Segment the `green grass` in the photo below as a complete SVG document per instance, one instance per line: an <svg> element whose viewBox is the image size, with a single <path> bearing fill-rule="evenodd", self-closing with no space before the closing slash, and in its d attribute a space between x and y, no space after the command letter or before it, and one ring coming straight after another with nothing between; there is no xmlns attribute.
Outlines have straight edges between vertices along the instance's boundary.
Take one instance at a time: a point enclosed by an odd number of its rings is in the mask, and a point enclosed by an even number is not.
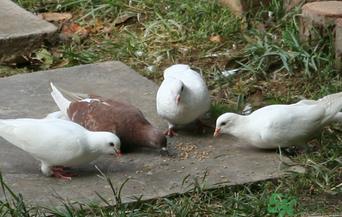
<svg viewBox="0 0 342 217"><path fill-rule="evenodd" d="M20 5L33 12L69 12L73 14L72 21L89 30L88 36L83 38L77 36L53 46L47 44L29 57L27 62L21 65L0 67L0 76L7 76L25 71L31 71L112 60L119 60L129 65L143 75L160 83L163 69L173 63L186 63L201 69L209 87L213 102L211 111L213 118L226 111L240 112L246 103L251 103L255 108L267 104L296 102L300 97L318 98L327 94L342 91L341 75L333 68L334 56L332 36L327 29L325 36L306 44L299 41L298 8L286 13L281 6L283 1L272 0L270 5L264 5L259 10L248 14L246 19L240 19L233 16L228 9L220 6L215 1L167 0L135 0L131 1L117 0L62 0L58 1L40 0L16 0ZM335 124L324 129L320 137L308 144L305 151L289 150L294 153L291 159L308 170L305 174L295 173L281 179L210 190L205 190L197 183L194 191L186 194L172 197L105 208L92 204L84 204L72 205L64 202L63 208L51 210L41 207L31 207L25 204L19 194L10 191L1 180L1 186L7 191L8 199L0 202L0 215L25 216L45 216L50 214L58 216L281 216L285 213L289 216L301 216L311 214L342 214L342 166L342 140L341 125ZM221 71L233 68L241 68L237 74L229 77L224 77ZM124 15L135 15L130 19L118 25L113 23ZM217 43L210 41L210 36L221 36L221 41ZM120 200L114 188L113 199ZM267 16L268 11L273 11L272 19Z"/></svg>

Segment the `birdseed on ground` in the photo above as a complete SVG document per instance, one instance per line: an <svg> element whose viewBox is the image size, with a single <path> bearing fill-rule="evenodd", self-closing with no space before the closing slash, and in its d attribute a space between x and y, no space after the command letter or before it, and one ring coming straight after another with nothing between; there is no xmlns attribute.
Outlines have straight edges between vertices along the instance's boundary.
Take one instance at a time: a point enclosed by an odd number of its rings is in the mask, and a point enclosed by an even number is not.
<svg viewBox="0 0 342 217"><path fill-rule="evenodd" d="M209 154L207 151L199 150L198 146L194 144L190 143L179 143L175 146L179 154L178 155L181 160L185 160L191 158L191 157L200 160L208 159L209 155Z"/></svg>

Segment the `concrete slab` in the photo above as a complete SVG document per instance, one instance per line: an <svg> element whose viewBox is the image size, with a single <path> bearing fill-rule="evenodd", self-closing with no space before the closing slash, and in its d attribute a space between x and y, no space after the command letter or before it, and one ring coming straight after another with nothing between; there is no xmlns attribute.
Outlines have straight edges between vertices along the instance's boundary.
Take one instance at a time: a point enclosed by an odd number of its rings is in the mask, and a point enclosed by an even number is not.
<svg viewBox="0 0 342 217"><path fill-rule="evenodd" d="M52 35L57 29L54 25L45 21L20 7L11 1L9 0L0 0L0 62L10 61L15 58L19 55L23 55L28 53L41 46L44 39Z"/></svg>
<svg viewBox="0 0 342 217"><path fill-rule="evenodd" d="M281 161L276 153L240 147L237 142L228 137L215 139L210 135L199 135L194 133L179 131L179 135L167 141L170 148L179 154L175 157L161 157L158 151L145 151L125 155L121 158L103 157L90 164L73 170L81 175L68 182L42 176L40 172L38 162L24 152L0 139L0 167L7 184L17 192L21 192L26 200L31 203L49 206L53 206L60 203L57 195L70 201L91 202L100 202L100 198L93 192L97 192L110 201L113 197L109 185L104 179L98 176L99 173L93 165L97 165L113 182L116 187L120 186L126 178L131 178L123 189L122 198L125 202L134 201L137 196L147 199L165 196L172 194L185 192L191 189L190 185L195 177L203 177L206 172L205 186L209 188L225 185L231 185L256 181L279 177L283 173L280 169ZM119 62L107 62L99 64L85 65L64 69L37 72L30 74L23 74L0 79L0 118L9 118L30 117L39 118L57 109L49 94L49 81L53 81L61 87L74 91L92 93L127 101L139 107L151 122L163 129L167 127L166 123L157 116L155 106L155 97L158 86L151 81L139 75L125 65ZM187 181L182 185L183 179L188 177ZM5 197L0 191L0 198Z"/></svg>

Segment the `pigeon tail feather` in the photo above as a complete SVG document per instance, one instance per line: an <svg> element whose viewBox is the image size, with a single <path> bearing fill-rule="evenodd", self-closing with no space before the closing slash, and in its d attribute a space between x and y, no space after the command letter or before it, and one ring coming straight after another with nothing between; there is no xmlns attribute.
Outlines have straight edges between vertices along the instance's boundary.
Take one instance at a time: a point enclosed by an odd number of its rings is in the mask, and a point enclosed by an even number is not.
<svg viewBox="0 0 342 217"><path fill-rule="evenodd" d="M5 128L8 126L5 122L5 120L1 119L0 120L0 132ZM0 134L0 136L1 136L1 135Z"/></svg>
<svg viewBox="0 0 342 217"><path fill-rule="evenodd" d="M0 131L1 129L1 128L5 126L5 124L1 118L0 121Z"/></svg>
<svg viewBox="0 0 342 217"><path fill-rule="evenodd" d="M2 119L0 119L0 139L1 137L8 141L12 143L13 139L17 139L16 138L12 138L11 134L12 134L14 127L10 125L7 122L6 124L6 120ZM21 143L15 143L17 144L13 144L16 146L22 149L23 149L23 145L22 147Z"/></svg>
<svg viewBox="0 0 342 217"><path fill-rule="evenodd" d="M328 95L318 100L318 103L326 108L326 113L328 117L328 119L333 116L334 116L340 112L342 108L342 92L341 92L333 94L329 95Z"/></svg>
<svg viewBox="0 0 342 217"><path fill-rule="evenodd" d="M334 122L338 122L342 123L342 112L338 112L334 117L333 121L334 119Z"/></svg>
<svg viewBox="0 0 342 217"><path fill-rule="evenodd" d="M71 100L72 101L79 101L90 97L89 96L88 94L81 93L77 93L66 90L62 88L58 87L59 93L60 91L63 95L65 97ZM54 86L56 87L55 84Z"/></svg>
<svg viewBox="0 0 342 217"><path fill-rule="evenodd" d="M50 84L50 85L52 89L51 95L61 112L67 117L68 116L67 112L70 105L71 101L70 101L64 97L64 96L55 86L51 81Z"/></svg>

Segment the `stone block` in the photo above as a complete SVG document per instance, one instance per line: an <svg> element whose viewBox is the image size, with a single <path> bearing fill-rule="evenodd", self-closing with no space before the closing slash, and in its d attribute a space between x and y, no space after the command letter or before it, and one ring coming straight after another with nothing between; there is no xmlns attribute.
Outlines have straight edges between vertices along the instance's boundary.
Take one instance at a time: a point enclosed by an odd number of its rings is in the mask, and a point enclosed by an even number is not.
<svg viewBox="0 0 342 217"><path fill-rule="evenodd" d="M284 0L284 7L286 10L287 11L288 11L301 4L312 2L323 1L321 0Z"/></svg>
<svg viewBox="0 0 342 217"><path fill-rule="evenodd" d="M340 54L342 45L341 44L341 30L342 8L342 1L322 1L318 2L314 2L303 5L302 10L302 14L300 26L300 37L303 43L309 43L314 39L312 32L314 27L320 35L324 34L326 28L330 32L335 32L335 38L334 36L335 44L335 48L336 64L335 64L337 68L341 69L341 61Z"/></svg>
<svg viewBox="0 0 342 217"><path fill-rule="evenodd" d="M31 52L35 49L40 47L45 39L50 37L58 29L54 25L45 21L20 7L11 1L9 0L0 0L0 63L7 62L15 60L18 56L27 54Z"/></svg>
<svg viewBox="0 0 342 217"><path fill-rule="evenodd" d="M334 26L336 18L342 18L342 1L321 1L319 2L314 2L303 5L302 10L302 16L307 19L308 19L316 24L325 25L329 25L333 24Z"/></svg>

